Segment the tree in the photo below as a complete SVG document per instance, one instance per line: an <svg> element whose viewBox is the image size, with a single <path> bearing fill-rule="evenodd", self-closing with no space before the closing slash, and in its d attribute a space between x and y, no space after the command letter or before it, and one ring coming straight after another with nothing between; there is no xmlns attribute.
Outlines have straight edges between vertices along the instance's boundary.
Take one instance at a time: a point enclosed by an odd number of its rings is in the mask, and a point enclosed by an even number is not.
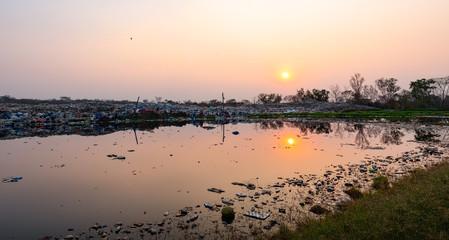
<svg viewBox="0 0 449 240"><path fill-rule="evenodd" d="M237 106L238 104L236 100L234 99L231 99L227 100L225 104L229 106Z"/></svg>
<svg viewBox="0 0 449 240"><path fill-rule="evenodd" d="M263 103L264 104L268 103L269 99L268 101L268 95L264 93L260 93L257 98L258 98L257 102L259 103Z"/></svg>
<svg viewBox="0 0 449 240"><path fill-rule="evenodd" d="M353 94L353 98L354 102L358 104L361 103L362 98L363 84L363 83L365 80L361 75L360 73L355 73L354 76L351 76L350 83L350 87L352 88Z"/></svg>
<svg viewBox="0 0 449 240"><path fill-rule="evenodd" d="M61 95L60 100L66 102L70 102L71 100L71 98L66 96L62 96Z"/></svg>
<svg viewBox="0 0 449 240"><path fill-rule="evenodd" d="M268 103L280 103L282 100L282 95L273 93L269 94L261 93L258 96L258 102L261 103L265 104Z"/></svg>
<svg viewBox="0 0 449 240"><path fill-rule="evenodd" d="M314 97L313 93L309 90L306 91L303 101L304 100L310 100L314 99Z"/></svg>
<svg viewBox="0 0 449 240"><path fill-rule="evenodd" d="M272 102L275 103L280 103L282 100L282 95L278 94L274 94L274 98L273 96L272 100L273 98Z"/></svg>
<svg viewBox="0 0 449 240"><path fill-rule="evenodd" d="M342 93L340 89L340 86L337 84L330 86L330 97L333 102L342 102L343 100L341 94Z"/></svg>
<svg viewBox="0 0 449 240"><path fill-rule="evenodd" d="M198 105L198 103L190 100L186 100L185 102L184 100L184 105Z"/></svg>
<svg viewBox="0 0 449 240"><path fill-rule="evenodd" d="M302 101L305 100L306 93L305 92L303 88L299 89L301 90L297 90L296 96L298 100L298 101Z"/></svg>
<svg viewBox="0 0 449 240"><path fill-rule="evenodd" d="M362 99L364 100L365 104L371 103L375 103L377 101L378 93L376 89L373 85L366 85L362 87L364 88L363 89L362 94L363 98Z"/></svg>
<svg viewBox="0 0 449 240"><path fill-rule="evenodd" d="M288 95L286 96L285 96L283 100L286 102L299 102L299 98L295 95Z"/></svg>
<svg viewBox="0 0 449 240"><path fill-rule="evenodd" d="M15 99L15 98L9 95L3 95L5 96L1 96L0 99L0 103L9 103L14 101Z"/></svg>
<svg viewBox="0 0 449 240"><path fill-rule="evenodd" d="M219 106L221 102L216 99L211 100L209 101L209 105L214 106Z"/></svg>
<svg viewBox="0 0 449 240"><path fill-rule="evenodd" d="M431 91L436 87L434 86L435 82L433 79L419 79L415 81L412 81L410 84L411 93L415 100L415 106L420 107L429 107Z"/></svg>
<svg viewBox="0 0 449 240"><path fill-rule="evenodd" d="M403 110L411 109L413 105L413 97L410 91L406 90L403 90L399 92L398 96L398 100L399 108Z"/></svg>
<svg viewBox="0 0 449 240"><path fill-rule="evenodd" d="M446 103L447 96L449 91L449 76L442 78L436 78L435 81L435 92L439 97L441 101L441 106L444 107Z"/></svg>
<svg viewBox="0 0 449 240"><path fill-rule="evenodd" d="M251 103L249 100L245 99L244 99L240 102L244 105L250 105Z"/></svg>
<svg viewBox="0 0 449 240"><path fill-rule="evenodd" d="M379 91L379 101L387 106L387 108L394 108L394 106L397 100L398 96L397 92L400 90L400 87L396 85L397 79L393 78L385 79L387 78L380 78L382 79L377 79L375 82L376 86Z"/></svg>
<svg viewBox="0 0 449 240"><path fill-rule="evenodd" d="M342 102L351 102L352 100L353 95L354 95L352 91L350 90L346 90L342 92L341 95Z"/></svg>
<svg viewBox="0 0 449 240"><path fill-rule="evenodd" d="M329 91L328 91L324 89L320 90L314 89L312 90L313 96L314 98L312 99L323 102L328 102L329 96Z"/></svg>

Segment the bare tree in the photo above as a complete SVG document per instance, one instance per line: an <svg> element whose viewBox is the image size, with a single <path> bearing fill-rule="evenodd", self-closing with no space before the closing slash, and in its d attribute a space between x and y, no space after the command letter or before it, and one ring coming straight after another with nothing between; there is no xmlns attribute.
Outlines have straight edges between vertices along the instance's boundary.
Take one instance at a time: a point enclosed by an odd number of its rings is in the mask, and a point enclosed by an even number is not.
<svg viewBox="0 0 449 240"><path fill-rule="evenodd" d="M340 90L340 86L337 84L330 86L330 96L332 101L335 102L342 102L343 100L341 95L342 91Z"/></svg>
<svg viewBox="0 0 449 240"><path fill-rule="evenodd" d="M341 93L341 97L343 102L351 102L353 94L353 91L349 90L346 90Z"/></svg>
<svg viewBox="0 0 449 240"><path fill-rule="evenodd" d="M355 103L360 103L362 99L363 83L365 80L361 75L360 73L355 73L352 77L351 75L350 84L351 89L352 87L353 95L353 99Z"/></svg>
<svg viewBox="0 0 449 240"><path fill-rule="evenodd" d="M435 91L435 95L436 94L440 97L442 105L443 106L445 105L447 97L449 90L449 76L441 78L435 78L435 85L436 87L434 91Z"/></svg>
<svg viewBox="0 0 449 240"><path fill-rule="evenodd" d="M378 97L378 93L376 89L373 85L365 85L364 87L363 85L363 90L362 94L363 98L364 98L370 102L372 102L372 103L376 102Z"/></svg>

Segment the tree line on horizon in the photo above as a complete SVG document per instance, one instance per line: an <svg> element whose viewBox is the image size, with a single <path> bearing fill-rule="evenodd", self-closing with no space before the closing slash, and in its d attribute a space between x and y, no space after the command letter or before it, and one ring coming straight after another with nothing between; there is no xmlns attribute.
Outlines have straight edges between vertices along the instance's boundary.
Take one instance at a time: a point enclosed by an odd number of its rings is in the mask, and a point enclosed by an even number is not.
<svg viewBox="0 0 449 240"><path fill-rule="evenodd" d="M398 79L392 78L382 78L375 80L374 85L365 84L365 80L360 73L355 73L349 80L349 88L342 89L338 84L332 85L329 90L324 89L320 90L316 89L308 90L301 89L297 90L295 94L283 97L279 94L271 93L270 94L262 93L258 94L258 103L266 104L269 103L292 102L299 102L309 100L313 100L325 102L331 101L334 102L343 102L370 106L388 109L398 109L402 110L411 109L449 109L449 103L447 100L449 89L449 76L440 78L428 79L420 79L410 82L409 89L401 89L397 84Z"/></svg>
<svg viewBox="0 0 449 240"><path fill-rule="evenodd" d="M286 103L292 103L313 100L323 102L341 102L364 105L387 109L397 109L401 110L414 109L436 109L449 110L449 102L447 98L449 91L449 76L440 78L428 79L420 79L410 82L409 89L401 89L397 84L398 79L392 78L381 78L376 80L372 86L365 83L365 79L360 73L356 73L349 78L349 87L342 88L337 84L330 86L329 90L323 89L317 89L307 90L300 88L295 94L283 96L275 93L261 93L251 101L245 99L241 101L234 99L228 99L223 105L233 107L238 106L255 104ZM120 104L126 104L135 103L134 101L122 100L96 100L81 99L73 100L69 97L60 97L60 99L39 100L37 99L17 99L8 95L0 96L0 103L38 104L43 103L54 104L79 103L106 102ZM182 102L165 99L156 96L152 103L178 104L208 106L221 106L223 102L216 99L205 101L197 102L189 100ZM143 103L150 103L146 98Z"/></svg>

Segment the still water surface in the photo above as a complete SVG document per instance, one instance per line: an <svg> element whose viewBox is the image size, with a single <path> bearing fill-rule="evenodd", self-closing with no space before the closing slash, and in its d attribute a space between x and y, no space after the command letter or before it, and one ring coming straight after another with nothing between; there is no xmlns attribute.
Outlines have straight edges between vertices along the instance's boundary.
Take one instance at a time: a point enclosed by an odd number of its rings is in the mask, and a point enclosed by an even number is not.
<svg viewBox="0 0 449 240"><path fill-rule="evenodd" d="M194 206L206 202L218 202L217 194L206 190L212 187L224 189L229 198L241 189L230 182L254 183L259 186L272 184L280 177L290 177L298 174L322 173L326 166L351 162L356 163L368 156L396 156L416 147L414 127L400 124L370 123L320 122L310 123L273 121L261 123L244 123L220 125L209 124L213 129L190 125L179 127L162 127L152 130L126 130L100 136L61 135L43 138L35 137L0 141L0 177L23 176L18 183L0 183L0 239L35 239L48 235L68 235L67 228L86 229L98 222L111 225L115 222L155 221L162 218L164 211L174 212L186 206ZM108 153L126 157L123 161L108 156ZM384 150L366 148L383 146ZM237 136L231 133L238 130Z"/></svg>

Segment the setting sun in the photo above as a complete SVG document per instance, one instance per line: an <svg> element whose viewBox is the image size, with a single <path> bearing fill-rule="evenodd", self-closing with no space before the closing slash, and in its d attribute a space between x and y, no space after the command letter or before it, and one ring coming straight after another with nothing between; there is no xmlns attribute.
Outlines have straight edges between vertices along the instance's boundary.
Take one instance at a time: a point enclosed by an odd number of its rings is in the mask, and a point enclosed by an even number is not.
<svg viewBox="0 0 449 240"><path fill-rule="evenodd" d="M285 79L289 78L290 74L287 72L283 72L282 75L283 78Z"/></svg>
<svg viewBox="0 0 449 240"><path fill-rule="evenodd" d="M288 142L290 145L294 144L294 139L293 138L289 138L288 141Z"/></svg>

